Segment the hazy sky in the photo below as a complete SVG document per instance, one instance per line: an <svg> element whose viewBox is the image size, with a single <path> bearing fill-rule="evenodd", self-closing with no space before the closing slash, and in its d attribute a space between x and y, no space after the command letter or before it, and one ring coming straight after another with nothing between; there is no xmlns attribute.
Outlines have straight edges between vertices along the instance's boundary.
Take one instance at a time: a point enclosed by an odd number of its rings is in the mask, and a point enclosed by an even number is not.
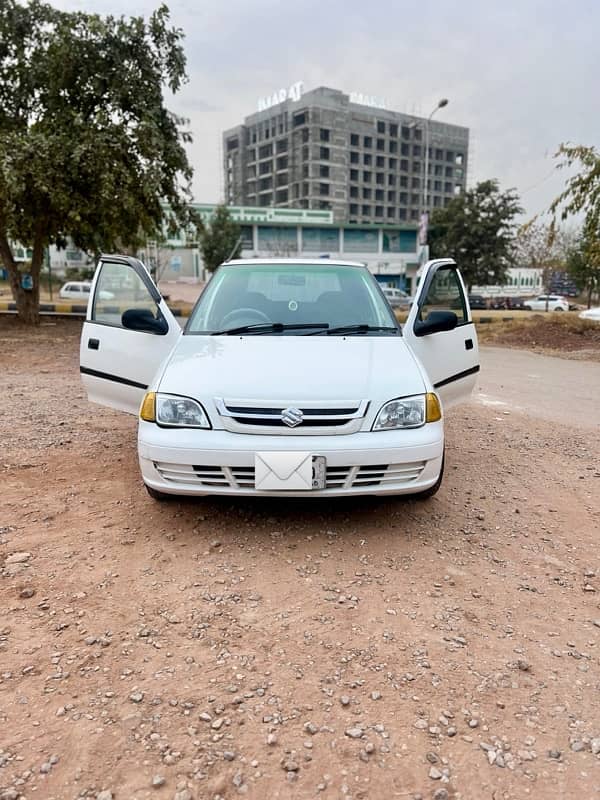
<svg viewBox="0 0 600 800"><path fill-rule="evenodd" d="M449 106L437 112L436 119L470 127L469 184L488 178L498 178L503 189L517 188L528 216L542 212L564 184L564 173L556 173L552 155L562 141L600 146L600 45L600 2L596 0L415 0L380 0L376 4L360 0L279 0L169 0L173 24L185 29L189 82L170 104L173 110L190 118L194 141L189 153L195 172L194 199L207 202L222 200L221 132L256 110L257 98L301 79L306 90L322 85L386 97L389 108L427 115L441 97L449 98ZM159 5L156 0L53 0L56 7L117 14L147 14Z"/></svg>

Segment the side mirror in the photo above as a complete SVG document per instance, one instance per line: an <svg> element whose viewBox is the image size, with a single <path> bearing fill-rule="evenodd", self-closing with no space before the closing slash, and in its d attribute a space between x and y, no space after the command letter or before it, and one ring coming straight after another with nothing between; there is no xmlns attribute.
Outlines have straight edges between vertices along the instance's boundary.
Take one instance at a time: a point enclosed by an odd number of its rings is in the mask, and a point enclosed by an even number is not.
<svg viewBox="0 0 600 800"><path fill-rule="evenodd" d="M151 333L159 335L166 335L168 332L168 324L162 315L156 318L149 309L136 309L127 309L122 315L121 322L124 328L138 331Z"/></svg>
<svg viewBox="0 0 600 800"><path fill-rule="evenodd" d="M414 332L417 337L425 336L433 333L452 330L458 326L458 317L454 312L448 311L432 311L424 321L415 320L414 328Z"/></svg>

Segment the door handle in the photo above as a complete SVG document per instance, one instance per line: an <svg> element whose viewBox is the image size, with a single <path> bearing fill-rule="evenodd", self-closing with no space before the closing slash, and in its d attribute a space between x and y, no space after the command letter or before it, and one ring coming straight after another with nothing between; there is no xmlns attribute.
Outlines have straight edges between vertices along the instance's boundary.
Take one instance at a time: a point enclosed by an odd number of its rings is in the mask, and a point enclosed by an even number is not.
<svg viewBox="0 0 600 800"><path fill-rule="evenodd" d="M89 340L88 338L88 349L97 350L99 349L99 345L100 345L99 339L94 338L90 338Z"/></svg>
<svg viewBox="0 0 600 800"><path fill-rule="evenodd" d="M472 350L474 346L473 344L473 340L471 339L466 339L465 342L465 349L468 350Z"/></svg>

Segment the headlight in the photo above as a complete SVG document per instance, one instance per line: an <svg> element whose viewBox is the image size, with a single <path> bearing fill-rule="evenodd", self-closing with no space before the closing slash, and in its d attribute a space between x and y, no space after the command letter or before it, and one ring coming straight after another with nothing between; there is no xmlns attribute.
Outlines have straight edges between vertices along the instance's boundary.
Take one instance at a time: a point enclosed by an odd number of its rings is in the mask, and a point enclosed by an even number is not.
<svg viewBox="0 0 600 800"><path fill-rule="evenodd" d="M150 392L144 398L140 411L140 416L143 420L154 422L160 425L174 427L190 427L207 429L211 427L207 416L201 405L193 399L179 396Z"/></svg>
<svg viewBox="0 0 600 800"><path fill-rule="evenodd" d="M390 401L382 407L371 430L389 430L405 428L413 428L421 426L427 422L434 422L441 419L441 408L438 397L433 392L425 395L419 395L406 398L401 398Z"/></svg>

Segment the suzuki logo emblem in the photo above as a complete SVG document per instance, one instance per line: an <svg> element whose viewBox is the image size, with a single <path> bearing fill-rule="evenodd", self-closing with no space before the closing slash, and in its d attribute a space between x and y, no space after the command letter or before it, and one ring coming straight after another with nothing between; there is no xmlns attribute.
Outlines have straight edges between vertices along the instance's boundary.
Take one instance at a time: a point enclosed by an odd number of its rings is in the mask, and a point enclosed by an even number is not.
<svg viewBox="0 0 600 800"><path fill-rule="evenodd" d="M281 419L283 423L290 427L295 427L303 422L303 412L299 409L294 407L290 407L283 410L281 414Z"/></svg>

